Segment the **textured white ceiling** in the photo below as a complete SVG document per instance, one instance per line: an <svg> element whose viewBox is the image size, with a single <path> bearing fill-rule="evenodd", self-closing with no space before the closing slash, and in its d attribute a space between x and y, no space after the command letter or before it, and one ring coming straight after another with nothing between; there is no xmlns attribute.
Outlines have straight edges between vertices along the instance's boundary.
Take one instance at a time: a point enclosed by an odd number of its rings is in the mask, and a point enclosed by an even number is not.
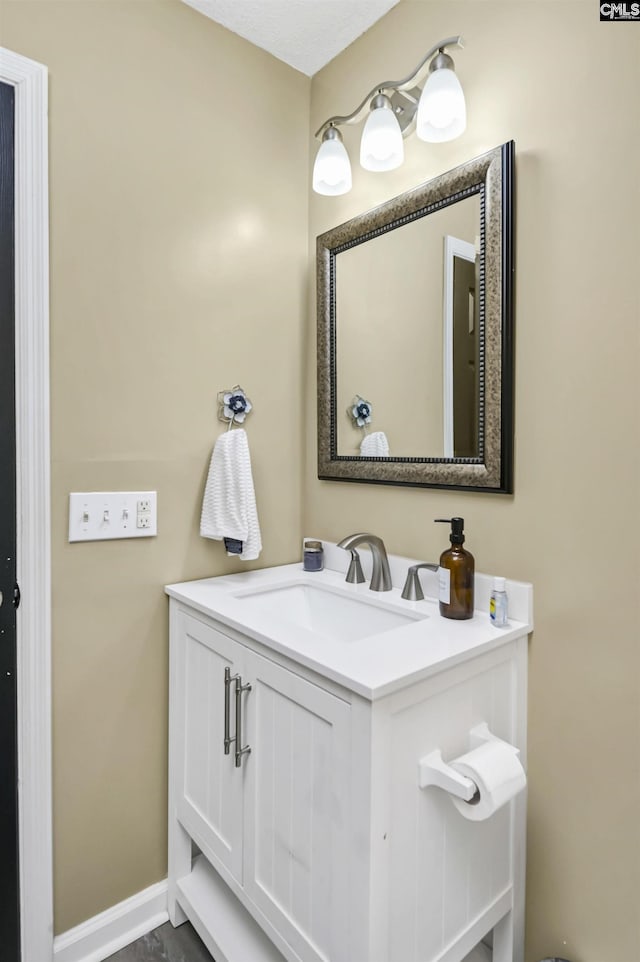
<svg viewBox="0 0 640 962"><path fill-rule="evenodd" d="M239 35L310 77L336 56L396 4L400 0L183 0L189 5Z"/></svg>

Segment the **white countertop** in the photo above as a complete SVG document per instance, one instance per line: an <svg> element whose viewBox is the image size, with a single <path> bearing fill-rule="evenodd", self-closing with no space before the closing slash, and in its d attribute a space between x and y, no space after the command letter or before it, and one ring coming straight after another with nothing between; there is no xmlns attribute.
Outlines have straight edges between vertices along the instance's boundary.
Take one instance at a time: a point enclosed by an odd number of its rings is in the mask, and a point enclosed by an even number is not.
<svg viewBox="0 0 640 962"><path fill-rule="evenodd" d="M433 597L417 602L404 601L398 586L387 592L371 592L368 584L345 585L344 572L325 567L323 572L304 572L301 562L167 586L165 590L170 597L243 633L258 643L295 661L370 700L376 699L521 637L532 630L533 622L531 612L532 594L531 585L507 581L507 592L519 597L514 613L528 620L510 620L508 628L498 629L491 624L487 607L476 611L472 619L457 622L440 616L437 602ZM339 641L306 629L287 620L286 613L266 613L243 602L242 591L283 586L291 584L321 586L347 596L363 599L393 611L422 616L417 620L357 640ZM476 600L486 601L488 576L476 574ZM404 571L411 559L393 558L392 573ZM342 556L328 551L329 561Z"/></svg>

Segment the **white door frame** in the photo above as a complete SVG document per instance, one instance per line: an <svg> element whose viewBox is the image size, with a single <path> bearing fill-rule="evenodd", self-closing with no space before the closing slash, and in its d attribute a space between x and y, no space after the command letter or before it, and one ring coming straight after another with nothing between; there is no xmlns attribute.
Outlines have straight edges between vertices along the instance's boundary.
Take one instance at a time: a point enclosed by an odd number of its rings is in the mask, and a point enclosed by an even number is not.
<svg viewBox="0 0 640 962"><path fill-rule="evenodd" d="M17 575L22 597L17 626L19 839L22 962L51 962L53 950L51 787L51 575L50 546L49 352L48 130L47 68L0 46L0 79L15 88L15 256Z"/></svg>
<svg viewBox="0 0 640 962"><path fill-rule="evenodd" d="M459 257L473 263L476 257L476 249L473 244L451 235L445 235L443 262L444 267L443 290L443 390L444 458L454 458L454 424L453 401L454 394L453 355L454 257Z"/></svg>

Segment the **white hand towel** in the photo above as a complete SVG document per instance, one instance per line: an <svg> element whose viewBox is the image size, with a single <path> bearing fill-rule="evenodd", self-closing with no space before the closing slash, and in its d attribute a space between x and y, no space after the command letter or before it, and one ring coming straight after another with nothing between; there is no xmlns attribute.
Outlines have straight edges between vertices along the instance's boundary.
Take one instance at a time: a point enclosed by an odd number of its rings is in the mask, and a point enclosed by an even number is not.
<svg viewBox="0 0 640 962"><path fill-rule="evenodd" d="M374 432L363 437L360 447L360 454L364 457L389 457L389 446L388 441L384 432Z"/></svg>
<svg viewBox="0 0 640 962"><path fill-rule="evenodd" d="M243 429L233 429L219 436L213 449L203 501L200 530L201 536L217 540L229 538L241 541L243 550L238 556L243 560L253 560L259 557L262 547L261 536L257 513L247 435Z"/></svg>

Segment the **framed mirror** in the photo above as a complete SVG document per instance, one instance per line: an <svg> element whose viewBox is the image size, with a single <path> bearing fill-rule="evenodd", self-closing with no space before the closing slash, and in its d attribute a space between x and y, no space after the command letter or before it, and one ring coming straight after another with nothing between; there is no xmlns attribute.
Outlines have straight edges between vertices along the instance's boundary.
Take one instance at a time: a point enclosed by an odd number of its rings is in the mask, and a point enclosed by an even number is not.
<svg viewBox="0 0 640 962"><path fill-rule="evenodd" d="M317 237L318 354L318 475L321 479L468 489L511 494L513 487L513 207L514 145L511 141Z"/></svg>

